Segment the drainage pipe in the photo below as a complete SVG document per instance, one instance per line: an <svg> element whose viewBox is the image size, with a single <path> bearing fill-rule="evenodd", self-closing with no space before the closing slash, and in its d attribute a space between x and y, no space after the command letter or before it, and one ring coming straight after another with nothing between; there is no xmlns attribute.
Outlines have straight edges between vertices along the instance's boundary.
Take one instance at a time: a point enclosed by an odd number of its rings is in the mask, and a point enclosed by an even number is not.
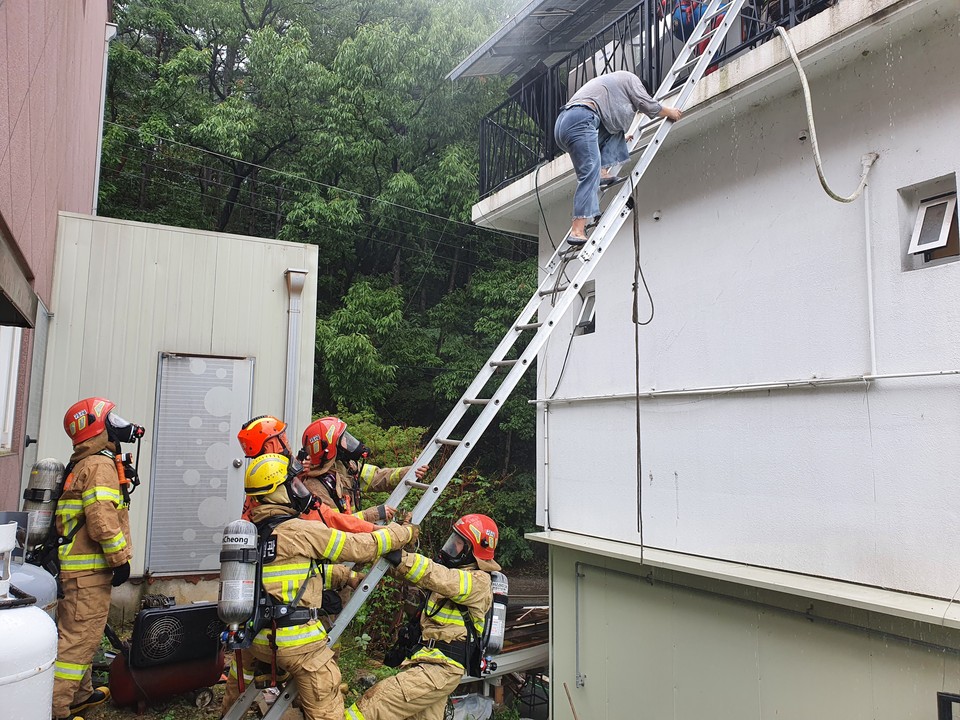
<svg viewBox="0 0 960 720"><path fill-rule="evenodd" d="M98 129L95 171L91 211L91 215L97 216L103 133L104 131L105 107L110 42L117 36L117 24L108 22L105 25L101 88Z"/></svg>
<svg viewBox="0 0 960 720"><path fill-rule="evenodd" d="M290 428L293 428L297 413L297 400L299 385L299 353L301 330L302 306L302 294L305 284L305 279L308 271L301 269L288 269L284 272L288 294L288 319L286 373L284 403L284 421L288 428L288 437L297 437L290 434Z"/></svg>

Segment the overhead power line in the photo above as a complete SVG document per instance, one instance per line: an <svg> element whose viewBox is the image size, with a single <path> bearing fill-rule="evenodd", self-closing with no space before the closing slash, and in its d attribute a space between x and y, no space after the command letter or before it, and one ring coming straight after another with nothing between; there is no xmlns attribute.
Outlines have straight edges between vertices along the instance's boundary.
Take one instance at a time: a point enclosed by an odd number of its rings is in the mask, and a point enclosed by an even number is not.
<svg viewBox="0 0 960 720"><path fill-rule="evenodd" d="M292 178L296 180L382 204L388 205L438 220L466 227L474 230L498 235L534 245L538 245L538 241L526 237L488 228L482 228L478 226L407 206L398 203L326 183L295 173L261 165L203 148L167 138L155 133L147 132L145 133L162 141L188 148L192 150L264 170L275 174ZM105 124L111 125L140 135L145 132L138 129L115 122L104 120Z"/></svg>

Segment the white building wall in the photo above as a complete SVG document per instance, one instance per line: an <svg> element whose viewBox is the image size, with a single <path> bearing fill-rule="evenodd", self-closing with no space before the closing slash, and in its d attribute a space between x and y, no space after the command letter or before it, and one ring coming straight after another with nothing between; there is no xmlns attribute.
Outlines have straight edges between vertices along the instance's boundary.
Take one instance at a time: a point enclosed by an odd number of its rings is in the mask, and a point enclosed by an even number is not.
<svg viewBox="0 0 960 720"><path fill-rule="evenodd" d="M862 154L875 149L881 156L870 176L869 197L845 206L828 199L817 181L809 143L797 139L807 124L796 74L686 119L643 180L638 211L644 272L657 308L653 322L640 330L640 390L659 390L871 374L865 226L870 230L875 311L876 373L960 371L960 262L906 272L901 268L913 217L904 215L899 189L959 171L960 149L956 131L960 110L960 23L949 3L933 2L898 23L875 27L871 41L841 49L808 68L826 174L842 193L855 188ZM840 386L641 400L641 476L638 483L634 400L553 403L539 427L549 438L549 453L541 456L540 519L551 528L628 542L648 546L951 598L960 582L956 491L960 458L960 379L950 377L886 380ZM630 318L633 248L630 219L594 273L597 293L596 334L573 338L557 400L634 393L633 325ZM539 397L553 393L570 338L557 332L544 355ZM545 209L553 238L563 237L573 187L548 199ZM641 292L640 317L650 309Z"/></svg>
<svg viewBox="0 0 960 720"><path fill-rule="evenodd" d="M255 359L252 398L253 413L283 416L289 300L283 272L288 268L308 270L302 301L298 400L291 440L309 423L312 403L318 250L315 246L63 213L60 217L38 456L68 460L72 449L61 424L65 410L79 399L97 394L115 401L123 417L147 426L140 461L142 484L133 497L131 509L135 575L143 572L150 488L159 353L251 358Z"/></svg>

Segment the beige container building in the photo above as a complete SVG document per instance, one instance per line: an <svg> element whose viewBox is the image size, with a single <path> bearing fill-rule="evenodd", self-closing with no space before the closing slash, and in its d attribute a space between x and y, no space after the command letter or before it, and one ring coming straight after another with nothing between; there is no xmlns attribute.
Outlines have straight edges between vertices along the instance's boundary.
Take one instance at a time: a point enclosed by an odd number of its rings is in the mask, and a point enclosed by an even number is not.
<svg viewBox="0 0 960 720"><path fill-rule="evenodd" d="M225 524L239 516L243 498L243 475L246 463L235 437L240 425L253 415L272 414L287 420L294 443L310 419L315 345L317 248L310 245L60 213L39 426L39 440L26 464L28 469L36 457L70 458L70 445L61 425L64 412L76 399L101 395L115 402L121 416L147 427L140 454L141 484L132 498L131 519L134 549L133 577L211 576L219 570L220 537Z"/></svg>

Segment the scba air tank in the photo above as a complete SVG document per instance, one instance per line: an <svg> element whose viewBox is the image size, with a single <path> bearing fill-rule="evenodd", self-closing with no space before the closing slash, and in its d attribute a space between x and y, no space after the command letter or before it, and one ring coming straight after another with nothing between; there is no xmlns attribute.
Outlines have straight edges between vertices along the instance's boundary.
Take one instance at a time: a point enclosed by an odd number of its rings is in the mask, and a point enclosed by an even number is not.
<svg viewBox="0 0 960 720"><path fill-rule="evenodd" d="M230 631L235 631L250 618L254 611L258 556L257 543L258 536L256 526L252 523L243 519L234 521L227 525L224 531L220 556L220 580L218 606L218 615Z"/></svg>
<svg viewBox="0 0 960 720"><path fill-rule="evenodd" d="M17 523L0 525L0 636L3 650L0 654L0 706L4 720L49 720L52 700L54 663L56 659L58 638L55 623L44 611L34 605L34 598L10 583L11 574L10 557L15 544Z"/></svg>
<svg viewBox="0 0 960 720"><path fill-rule="evenodd" d="M54 458L47 458L39 461L32 467L27 487L22 495L24 500L22 511L30 514L29 531L26 543L27 547L33 547L45 541L52 524L64 477L65 466Z"/></svg>
<svg viewBox="0 0 960 720"><path fill-rule="evenodd" d="M486 652L491 655L500 652L503 648L509 587L508 579L503 573L494 571L491 575L491 581L493 596L493 603L490 633L486 646Z"/></svg>

